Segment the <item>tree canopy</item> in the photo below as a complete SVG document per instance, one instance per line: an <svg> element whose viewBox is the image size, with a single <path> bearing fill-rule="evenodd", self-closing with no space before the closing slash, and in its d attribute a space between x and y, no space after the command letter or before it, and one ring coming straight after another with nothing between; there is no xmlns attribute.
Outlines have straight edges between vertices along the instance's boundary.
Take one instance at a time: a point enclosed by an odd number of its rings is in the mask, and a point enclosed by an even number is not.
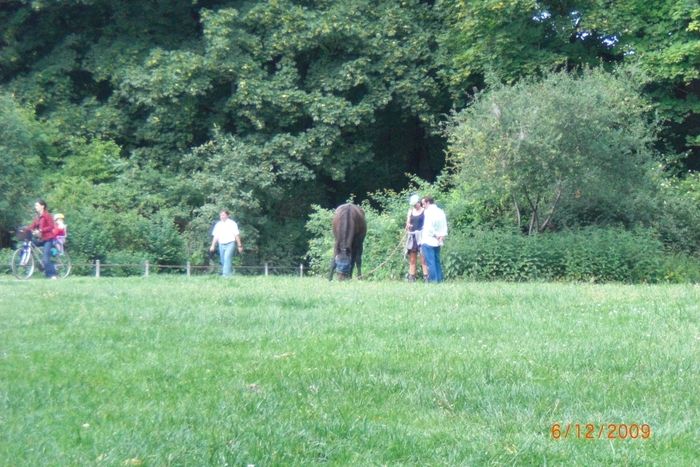
<svg viewBox="0 0 700 467"><path fill-rule="evenodd" d="M522 80L512 86L495 86L483 95L478 95L473 104L453 117L448 129L450 160L455 184L464 184L487 196L507 199L512 206L516 225L531 234L542 232L554 222L561 225L562 219L558 212L563 204L576 211L576 221L601 224L613 222L631 223L639 218L639 193L649 192L654 168L660 166L652 148L656 138L656 126L645 117L651 109L636 89L644 82L634 70L621 69L612 74L596 70L583 70L581 77L565 72L555 73L540 81Z"/></svg>
<svg viewBox="0 0 700 467"><path fill-rule="evenodd" d="M5 200L0 205L0 221L4 233L27 216L30 197L45 196L52 206L76 213L84 224L100 219L107 232L94 238L88 229L82 237L87 255L96 255L100 245L122 251L144 249L138 230L152 222L181 237L187 256L197 252L217 209L230 208L260 258L299 260L308 247L303 225L314 203L326 207L382 189L402 190L414 176L433 181L444 167L446 142L438 127L450 109L463 109L484 86L489 72L506 84L584 65L607 68L620 62L637 61L650 78L643 91L663 119L659 150L680 154L683 167L697 167L700 9L693 0L664 0L652 9L640 0L613 2L590 0L555 2L527 0L344 0L160 0L148 2L97 0L16 0L0 3L0 118L3 128L0 182Z"/></svg>
<svg viewBox="0 0 700 467"><path fill-rule="evenodd" d="M692 154L687 164L696 169L700 168L698 150L700 130L700 7L695 0L660 0L651 5L643 0L624 0L611 3L604 0L552 1L518 0L477 0L471 1L447 0L438 3L450 14L445 18L449 25L439 37L444 49L446 66L442 71L449 79L453 96L463 98L473 86L481 87L485 72L495 73L505 82L514 82L525 76L541 75L551 70L569 70L585 66L602 66L608 68L623 62L637 62L651 78L644 91L651 98L665 124L662 142L672 151Z"/></svg>

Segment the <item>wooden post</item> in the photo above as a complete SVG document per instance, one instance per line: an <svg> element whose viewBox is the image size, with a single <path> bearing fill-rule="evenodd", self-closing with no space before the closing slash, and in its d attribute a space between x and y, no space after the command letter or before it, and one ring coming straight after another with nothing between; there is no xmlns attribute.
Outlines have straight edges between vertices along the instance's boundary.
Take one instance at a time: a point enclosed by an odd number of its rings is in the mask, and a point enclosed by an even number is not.
<svg viewBox="0 0 700 467"><path fill-rule="evenodd" d="M148 261L144 261L146 262L144 263L145 269L144 276L147 277L149 276L149 266L150 266Z"/></svg>
<svg viewBox="0 0 700 467"><path fill-rule="evenodd" d="M187 277L190 277L191 273L191 265L190 261L187 261L186 268L186 273Z"/></svg>
<svg viewBox="0 0 700 467"><path fill-rule="evenodd" d="M100 260L95 260L95 277L98 278L100 277Z"/></svg>

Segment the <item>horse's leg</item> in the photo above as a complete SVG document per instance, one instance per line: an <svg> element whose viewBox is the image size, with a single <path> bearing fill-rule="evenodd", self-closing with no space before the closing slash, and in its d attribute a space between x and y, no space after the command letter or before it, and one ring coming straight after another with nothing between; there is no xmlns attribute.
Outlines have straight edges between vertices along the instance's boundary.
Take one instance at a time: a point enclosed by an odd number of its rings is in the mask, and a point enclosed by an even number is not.
<svg viewBox="0 0 700 467"><path fill-rule="evenodd" d="M349 273L347 277L348 279L352 279L353 273L356 263L355 251L355 247L354 242L352 245L351 243L350 260L350 266Z"/></svg>
<svg viewBox="0 0 700 467"><path fill-rule="evenodd" d="M362 260L363 248L363 244L364 238L361 238L358 243L353 250L354 251L353 258L353 263L357 265L357 278L361 280L362 278L361 268Z"/></svg>
<svg viewBox="0 0 700 467"><path fill-rule="evenodd" d="M332 281L333 277L336 267L335 255L334 255L331 261L331 265L328 278L329 281Z"/></svg>

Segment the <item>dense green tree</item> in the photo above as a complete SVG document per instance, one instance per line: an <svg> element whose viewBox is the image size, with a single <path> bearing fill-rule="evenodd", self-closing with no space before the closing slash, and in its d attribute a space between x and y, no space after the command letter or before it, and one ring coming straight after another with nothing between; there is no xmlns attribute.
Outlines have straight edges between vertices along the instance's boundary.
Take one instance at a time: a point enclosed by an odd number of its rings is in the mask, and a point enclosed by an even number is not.
<svg viewBox="0 0 700 467"><path fill-rule="evenodd" d="M696 172L681 178L671 177L661 180L661 194L657 199L658 205L655 211L658 215L654 216L653 225L659 233L662 240L675 250L692 253L700 257L700 173Z"/></svg>
<svg viewBox="0 0 700 467"><path fill-rule="evenodd" d="M697 146L698 9L694 0L665 0L652 9L640 0L610 2L602 0L552 1L516 0L344 0L155 0L150 2L98 0L15 0L0 3L0 92L11 100L1 103L4 131L13 133L0 144L15 148L4 153L2 178L33 181L26 196L44 196L61 210L75 210L81 219L106 221L112 240L96 240L127 255L148 245L131 240L138 231L124 232L123 224L148 222L177 229L185 240L188 257L201 250L209 226L219 208L232 208L249 237L246 243L259 259L302 258L307 238L301 227L314 202L329 208L354 194L361 199L378 188L403 189L409 182L406 171L432 181L443 168L445 140L435 129L449 107L463 108L490 71L507 84L554 69L637 60L651 78L645 89L665 121L665 143L680 154ZM15 223L14 200L0 207L2 222ZM15 150L19 147L28 149L20 162Z"/></svg>
<svg viewBox="0 0 700 467"><path fill-rule="evenodd" d="M406 2L354 0L346 2L314 1L200 1L116 2L96 1L18 2L0 12L0 24L7 26L0 61L4 65L0 80L24 102L34 105L38 116L69 137L57 142L59 161L68 165L84 156L74 147L113 142L136 171L154 171L162 177L163 203L204 229L205 219L225 204L250 223L249 234L262 245L261 255L282 255L291 249L301 255L305 248L301 225L314 201L327 205L342 201L350 190L363 193L385 186L402 187L408 170L433 178L442 166L442 142L433 135L437 113L448 108L434 62L436 19L431 7L416 0ZM297 241L275 241L280 226L295 226ZM125 183L124 178L136 172L124 171L117 182Z"/></svg>
<svg viewBox="0 0 700 467"><path fill-rule="evenodd" d="M508 199L512 207L516 224L520 228L524 223L529 234L538 233L562 221L557 215L561 205L576 208L574 222L585 223L635 222L645 214L639 211L638 200L653 187L651 172L655 161L652 146L656 137L656 127L644 119L651 109L638 92L641 81L638 74L628 69L621 69L612 74L595 69L584 70L580 77L566 72L553 73L540 81L522 80L511 86L497 85L476 99L470 107L454 115L448 128L450 157L455 183L483 189L489 196Z"/></svg>
<svg viewBox="0 0 700 467"><path fill-rule="evenodd" d="M590 19L583 27L606 32L614 48L612 53L638 62L651 79L646 91L651 97L669 129L663 134L673 149L680 151L693 150L692 168L700 169L700 6L696 0L667 0L654 3L652 8L648 2L638 0L617 1L613 9L603 2L597 2Z"/></svg>
<svg viewBox="0 0 700 467"><path fill-rule="evenodd" d="M40 160L39 154L45 153L43 149L45 139L39 124L35 120L32 112L20 106L11 96L0 93L0 194L0 245L7 244L11 230L17 227L24 221L32 205L30 201L35 192L34 189L38 183Z"/></svg>
<svg viewBox="0 0 700 467"><path fill-rule="evenodd" d="M207 57L219 72L216 87L235 88L235 93L226 94L220 121L222 135L212 140L214 147L223 147L219 143L228 141L228 149L218 153L214 164L205 166L198 177L233 181L206 191L221 201L229 200L249 218L263 214L266 218L255 221L260 233L285 224L276 213L285 213L287 219L300 221L309 206L298 204L300 200L341 202L349 189L370 190L402 183L405 164L405 154L385 153L382 137L387 125L394 129L422 127L424 136L431 127L439 88L431 59L431 11L415 1L400 5L393 2L317 2L316 9L281 1L258 4L246 12L228 9L202 12ZM271 247L267 257L281 251L279 242L268 238L265 243ZM236 195L239 183L246 183L251 188ZM335 184L345 185L345 190L333 196ZM324 184L328 195L324 201Z"/></svg>
<svg viewBox="0 0 700 467"><path fill-rule="evenodd" d="M662 134L669 150L692 154L687 165L700 169L700 156L698 138L700 134L700 104L698 97L700 85L700 8L696 0L666 0L650 3L643 0L627 0L612 2L605 0L538 1L532 0L439 0L437 4L449 26L441 36L444 70L456 99L465 98L474 85L481 88L485 72L494 72L505 82L511 83L525 76L540 75L554 69L571 69L583 66L611 65L622 62L636 61L651 78L644 91L651 97L666 127Z"/></svg>

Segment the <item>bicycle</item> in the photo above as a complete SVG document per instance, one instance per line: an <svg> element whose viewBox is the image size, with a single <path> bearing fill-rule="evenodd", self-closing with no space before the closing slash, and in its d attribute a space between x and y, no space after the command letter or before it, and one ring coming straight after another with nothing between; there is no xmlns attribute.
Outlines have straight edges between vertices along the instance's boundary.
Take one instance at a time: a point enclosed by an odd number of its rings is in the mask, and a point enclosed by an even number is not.
<svg viewBox="0 0 700 467"><path fill-rule="evenodd" d="M32 241L31 233L26 234L20 234L23 238L22 245L14 251L11 261L11 267L13 275L18 279L23 280L29 279L37 267L40 271L44 271L43 254L43 250ZM52 250L52 258L56 272L57 277L64 278L69 275L72 267L72 263L70 257L64 250L60 251L54 247L55 253Z"/></svg>

